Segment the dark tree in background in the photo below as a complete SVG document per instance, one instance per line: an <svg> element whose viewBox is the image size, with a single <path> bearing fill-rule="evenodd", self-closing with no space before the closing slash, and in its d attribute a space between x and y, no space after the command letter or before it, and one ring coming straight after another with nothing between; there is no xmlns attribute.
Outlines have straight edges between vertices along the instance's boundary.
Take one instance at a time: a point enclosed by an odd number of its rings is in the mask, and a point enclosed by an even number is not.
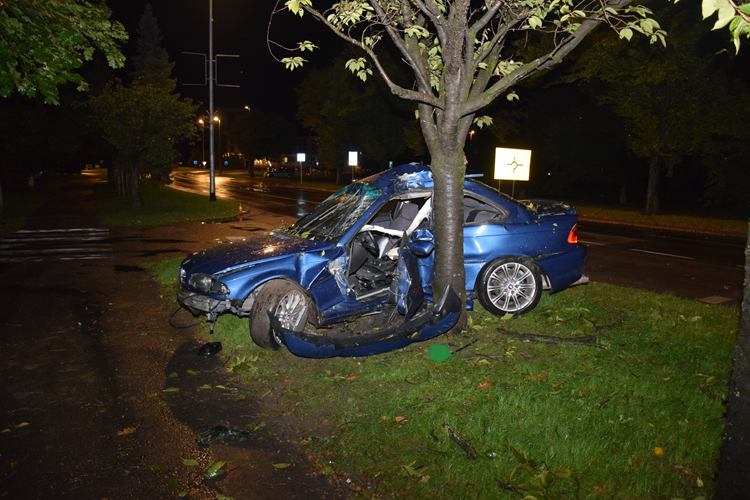
<svg viewBox="0 0 750 500"><path fill-rule="evenodd" d="M337 172L337 183L342 183L341 172L345 162L344 152L351 150L361 151L365 159L373 162L378 170L385 170L390 162L406 152L407 142L405 130L410 124L408 109L398 108L404 104L393 97L382 84L371 79L364 82L354 80L339 69L346 61L338 58L331 66L314 70L297 90L299 106L298 117L305 127L315 133L319 158L324 166Z"/></svg>
<svg viewBox="0 0 750 500"><path fill-rule="evenodd" d="M131 75L133 84L151 85L165 90L170 93L174 91L176 86L176 80L170 78L174 63L170 62L168 53L160 44L162 40L157 22L151 5L147 4L138 25L138 38L137 42L138 50L136 55L133 59L135 70Z"/></svg>
<svg viewBox="0 0 750 500"><path fill-rule="evenodd" d="M225 118L227 125L221 124L227 134L249 162L257 158L278 156L282 154L288 153L294 149L296 137L296 129L293 123L277 113L269 113L254 108L249 110L243 110L235 115L230 115ZM252 162L249 167L252 173Z"/></svg>
<svg viewBox="0 0 750 500"><path fill-rule="evenodd" d="M135 70L132 84L127 87L117 82L109 84L100 95L92 98L90 102L105 139L117 152L115 167L129 172L132 205L136 207L143 205L139 184L142 178L153 182L168 183L172 163L179 156L176 147L179 141L194 137L196 132L193 120L197 106L188 101L181 101L179 94L174 93L175 81L169 78L172 66L165 52L158 44L160 40L158 24L148 4L139 24L138 54L135 59Z"/></svg>
<svg viewBox="0 0 750 500"><path fill-rule="evenodd" d="M627 136L627 144L634 154L648 162L648 183L645 212L650 215L659 213L659 185L662 177L676 175L684 158L692 155L697 157L708 140L719 133L721 125L736 103L726 89L732 87L728 73L731 68L730 56L726 52L717 58L717 37L710 37L710 26L701 22L693 5L683 2L676 5L669 5L654 14L663 21L670 38L667 45L650 47L641 40L633 40L629 45L622 44L608 33L602 31L584 43L588 46L571 70L572 78L587 82L599 82L598 85L582 86L620 117Z"/></svg>

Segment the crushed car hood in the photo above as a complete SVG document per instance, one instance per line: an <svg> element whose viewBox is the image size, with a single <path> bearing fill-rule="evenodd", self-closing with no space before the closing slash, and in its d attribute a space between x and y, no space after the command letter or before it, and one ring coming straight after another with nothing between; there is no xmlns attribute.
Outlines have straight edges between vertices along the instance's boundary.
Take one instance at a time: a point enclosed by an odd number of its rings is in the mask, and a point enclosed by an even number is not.
<svg viewBox="0 0 750 500"><path fill-rule="evenodd" d="M229 272L255 263L271 261L294 254L316 251L322 251L333 246L331 244L318 241L311 241L298 236L281 233L272 232L268 233L252 235L242 242L222 244L190 255L183 262L181 267L189 273L203 273L212 275Z"/></svg>

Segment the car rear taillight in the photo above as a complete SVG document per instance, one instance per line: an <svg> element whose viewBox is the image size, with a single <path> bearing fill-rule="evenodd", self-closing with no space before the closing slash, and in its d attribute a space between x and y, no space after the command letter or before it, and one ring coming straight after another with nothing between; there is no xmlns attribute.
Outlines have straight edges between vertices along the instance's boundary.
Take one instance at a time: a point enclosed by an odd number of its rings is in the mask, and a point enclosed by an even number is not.
<svg viewBox="0 0 750 500"><path fill-rule="evenodd" d="M578 224L574 225L569 234L568 239L568 243L575 244L579 243L578 242L577 225Z"/></svg>

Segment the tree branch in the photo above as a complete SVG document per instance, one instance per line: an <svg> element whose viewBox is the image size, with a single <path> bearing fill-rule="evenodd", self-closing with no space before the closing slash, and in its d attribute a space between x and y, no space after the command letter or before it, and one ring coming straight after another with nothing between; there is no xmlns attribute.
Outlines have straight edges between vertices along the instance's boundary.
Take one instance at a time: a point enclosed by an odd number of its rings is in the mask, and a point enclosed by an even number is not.
<svg viewBox="0 0 750 500"><path fill-rule="evenodd" d="M331 24L320 12L306 5L302 6L302 8L324 24L342 39L364 50L370 57L389 88L391 92L405 99L419 102L423 102L437 108L441 106L440 101L432 95L404 88L393 82L383 67L373 50L360 41L344 33ZM401 42L400 36L393 43Z"/></svg>

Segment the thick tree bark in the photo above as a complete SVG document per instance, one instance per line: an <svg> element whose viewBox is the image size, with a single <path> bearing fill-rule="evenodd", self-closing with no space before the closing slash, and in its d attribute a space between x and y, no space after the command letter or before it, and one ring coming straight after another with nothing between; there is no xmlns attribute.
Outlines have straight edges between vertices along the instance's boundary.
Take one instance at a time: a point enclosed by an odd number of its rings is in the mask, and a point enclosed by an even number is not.
<svg viewBox="0 0 750 500"><path fill-rule="evenodd" d="M660 176L661 171L660 164L660 158L657 154L653 154L650 160L649 171L649 177L647 193L646 212L647 215L657 215L659 212L659 207L658 196Z"/></svg>
<svg viewBox="0 0 750 500"><path fill-rule="evenodd" d="M140 207L143 205L140 193L139 186L139 175L137 166L133 166L130 170L131 180L131 201L133 207Z"/></svg>
<svg viewBox="0 0 750 500"><path fill-rule="evenodd" d="M728 385L727 408L725 419L725 433L717 466L717 487L713 498L724 500L739 500L748 498L748 483L750 479L750 226L749 224L747 245L745 252L745 273L744 296L742 304L741 323L735 354L733 373Z"/></svg>

